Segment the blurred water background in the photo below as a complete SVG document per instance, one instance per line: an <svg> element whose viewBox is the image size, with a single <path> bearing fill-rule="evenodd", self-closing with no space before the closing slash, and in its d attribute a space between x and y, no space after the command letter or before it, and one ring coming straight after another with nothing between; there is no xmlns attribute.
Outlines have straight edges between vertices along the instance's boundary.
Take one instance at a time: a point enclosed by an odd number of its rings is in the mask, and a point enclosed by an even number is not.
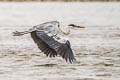
<svg viewBox="0 0 120 80"><path fill-rule="evenodd" d="M0 80L69 80L119 80L120 78L120 23L120 3L116 2L108 2L110 3L104 2L92 2L94 3L86 2L85 3L79 2L67 2L69 3L61 2L21 2L23 3L17 2L0 2ZM77 60L77 63L73 64L66 63L61 57L53 58L52 59L47 57L43 54L41 52L34 43L30 37L30 35L27 35L19 37L14 37L12 36L12 32L17 31L15 30L23 31L41 23L49 21L53 21L54 20L60 21L62 27L63 26L72 23L87 27L83 30L71 30L70 40L72 47L73 50Z"/></svg>

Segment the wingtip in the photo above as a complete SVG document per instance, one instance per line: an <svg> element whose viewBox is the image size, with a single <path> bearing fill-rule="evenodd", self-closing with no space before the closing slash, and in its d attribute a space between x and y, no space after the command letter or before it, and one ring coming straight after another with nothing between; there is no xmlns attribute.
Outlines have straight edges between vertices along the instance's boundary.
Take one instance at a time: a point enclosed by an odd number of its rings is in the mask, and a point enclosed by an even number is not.
<svg viewBox="0 0 120 80"><path fill-rule="evenodd" d="M73 63L77 63L76 59L74 58L70 63L72 64Z"/></svg>

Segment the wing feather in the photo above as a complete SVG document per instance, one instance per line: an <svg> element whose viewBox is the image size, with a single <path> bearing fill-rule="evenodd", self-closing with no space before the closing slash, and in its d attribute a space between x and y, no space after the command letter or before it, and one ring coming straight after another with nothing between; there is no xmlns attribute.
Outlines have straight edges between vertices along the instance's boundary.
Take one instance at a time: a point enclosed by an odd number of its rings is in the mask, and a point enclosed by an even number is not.
<svg viewBox="0 0 120 80"><path fill-rule="evenodd" d="M50 48L43 40L36 35L36 31L35 31L31 33L31 36L34 41L37 45L39 49L43 52L45 52L43 53L47 55L45 56L49 56L49 54L56 56L57 56L57 54L54 49Z"/></svg>
<svg viewBox="0 0 120 80"><path fill-rule="evenodd" d="M55 40L55 39L50 36L49 36L44 32L38 31L34 31L36 32L32 32L31 35L33 39L38 46L39 50L40 48L42 52L45 52L43 53L47 55L46 56L54 57L58 55L59 55L64 59L67 61L68 61L68 59L71 64L74 60L75 62L75 57L74 56L71 48L70 45L69 41L66 41L66 43L61 43ZM33 34L35 35L32 35Z"/></svg>

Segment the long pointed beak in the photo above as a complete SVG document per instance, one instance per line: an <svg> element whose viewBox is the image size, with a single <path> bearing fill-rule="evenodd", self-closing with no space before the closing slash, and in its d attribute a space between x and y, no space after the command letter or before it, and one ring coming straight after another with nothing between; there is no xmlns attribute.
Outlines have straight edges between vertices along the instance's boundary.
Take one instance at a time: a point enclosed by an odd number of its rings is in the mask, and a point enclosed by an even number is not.
<svg viewBox="0 0 120 80"><path fill-rule="evenodd" d="M76 25L74 24L70 24L67 26L72 26L70 27L74 29L77 28L81 28L82 29L86 27Z"/></svg>
<svg viewBox="0 0 120 80"><path fill-rule="evenodd" d="M82 28L81 29L86 27L80 26L74 26L74 27L78 28Z"/></svg>
<svg viewBox="0 0 120 80"><path fill-rule="evenodd" d="M84 29L86 27L80 26L74 26L71 28L76 29Z"/></svg>

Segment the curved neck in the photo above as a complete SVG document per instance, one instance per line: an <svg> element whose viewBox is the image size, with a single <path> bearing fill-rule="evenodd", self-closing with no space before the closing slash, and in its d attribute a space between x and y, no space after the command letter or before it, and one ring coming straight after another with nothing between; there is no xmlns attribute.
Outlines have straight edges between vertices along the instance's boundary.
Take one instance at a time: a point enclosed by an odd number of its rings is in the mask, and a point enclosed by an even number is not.
<svg viewBox="0 0 120 80"><path fill-rule="evenodd" d="M60 26L58 27L60 31L61 32L65 35L68 35L69 33L70 32L65 32Z"/></svg>

